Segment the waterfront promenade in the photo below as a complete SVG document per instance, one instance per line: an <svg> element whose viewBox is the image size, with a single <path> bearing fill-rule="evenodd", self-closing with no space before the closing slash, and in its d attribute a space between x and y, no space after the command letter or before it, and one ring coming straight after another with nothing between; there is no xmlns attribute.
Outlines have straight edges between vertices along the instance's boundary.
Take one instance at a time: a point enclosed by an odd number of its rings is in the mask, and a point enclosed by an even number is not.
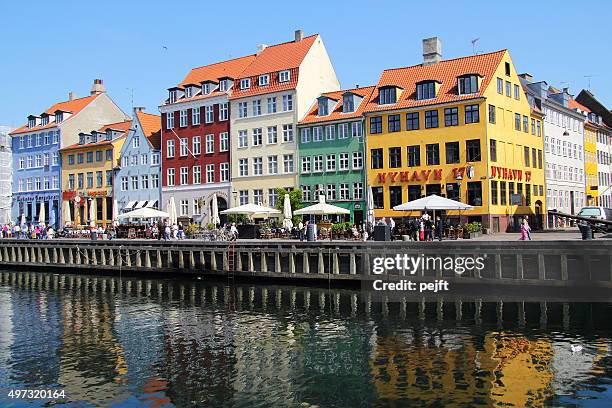
<svg viewBox="0 0 612 408"><path fill-rule="evenodd" d="M0 267L4 269L54 270L63 272L104 274L189 275L205 278L251 279L262 281L289 281L311 285L331 284L356 285L375 279L397 282L410 278L415 281L445 280L455 285L494 285L518 289L528 287L581 288L602 289L611 294L612 284L612 246L608 239L585 241L574 239L574 233L534 233L534 241L518 241L513 238L499 239L495 236L484 236L479 239L435 242L394 242L328 241L304 242L289 240L240 240L235 243L188 240L175 241L133 240L92 241L88 240L24 240L8 239L0 240ZM470 268L448 269L434 262L433 266L412 271L404 266L378 272L379 260L404 256L414 259L442 259L461 266L467 258L481 259L483 268L479 269ZM567 239L544 240L539 238L562 236Z"/></svg>

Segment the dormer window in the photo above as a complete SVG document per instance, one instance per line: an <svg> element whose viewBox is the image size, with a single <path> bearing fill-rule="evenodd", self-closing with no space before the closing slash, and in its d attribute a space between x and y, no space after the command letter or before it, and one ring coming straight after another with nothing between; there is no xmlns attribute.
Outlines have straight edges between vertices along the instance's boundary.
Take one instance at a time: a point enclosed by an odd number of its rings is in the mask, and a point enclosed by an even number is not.
<svg viewBox="0 0 612 408"><path fill-rule="evenodd" d="M49 123L49 119L48 115L46 115L41 117L41 123L43 126L48 124Z"/></svg>
<svg viewBox="0 0 612 408"><path fill-rule="evenodd" d="M267 74L263 75L260 75L258 80L259 82L259 86L264 86L269 85L269 82L270 76Z"/></svg>
<svg viewBox="0 0 612 408"><path fill-rule="evenodd" d="M250 88L251 84L250 78L245 78L240 80L240 88L241 90L245 90Z"/></svg>
<svg viewBox="0 0 612 408"><path fill-rule="evenodd" d="M107 129L106 134L106 140L108 141L112 140L112 137L113 133L111 129Z"/></svg>
<svg viewBox="0 0 612 408"><path fill-rule="evenodd" d="M327 116L329 113L329 109L327 99L320 99L318 105L318 116Z"/></svg>
<svg viewBox="0 0 612 408"><path fill-rule="evenodd" d="M354 103L354 96L351 94L347 94L343 95L343 103L342 107L343 109L343 113L349 113L354 112L355 108Z"/></svg>
<svg viewBox="0 0 612 408"><path fill-rule="evenodd" d="M289 70L279 71L279 82L288 82L290 79L290 72Z"/></svg>
<svg viewBox="0 0 612 408"><path fill-rule="evenodd" d="M36 125L36 119L34 118L29 118L28 121L28 127L31 128L35 127Z"/></svg>
<svg viewBox="0 0 612 408"><path fill-rule="evenodd" d="M185 97L187 98L191 98L192 96L192 90L191 86L188 86L185 90Z"/></svg>
<svg viewBox="0 0 612 408"><path fill-rule="evenodd" d="M175 103L177 99L177 92L176 90L172 90L170 91L169 92L169 103Z"/></svg>
<svg viewBox="0 0 612 408"><path fill-rule="evenodd" d="M227 79L222 79L219 83L219 91L222 92L226 92L229 87L229 80Z"/></svg>
<svg viewBox="0 0 612 408"><path fill-rule="evenodd" d="M55 122L58 123L62 122L63 120L63 112L56 112L55 115Z"/></svg>
<svg viewBox="0 0 612 408"><path fill-rule="evenodd" d="M202 84L202 91L203 95L207 95L211 93L211 84L209 82Z"/></svg>
<svg viewBox="0 0 612 408"><path fill-rule="evenodd" d="M397 88L393 86L390 86L386 87L381 87L379 91L379 104L382 105L389 104L393 104L397 102Z"/></svg>
<svg viewBox="0 0 612 408"><path fill-rule="evenodd" d="M82 135L79 135L79 144L85 144L86 138L84 134L80 134Z"/></svg>
<svg viewBox="0 0 612 408"><path fill-rule="evenodd" d="M478 92L478 79L479 79L477 75L466 75L458 78L458 94L461 95L473 94Z"/></svg>
<svg viewBox="0 0 612 408"><path fill-rule="evenodd" d="M417 84L417 100L423 100L434 99L436 96L436 81L424 81Z"/></svg>

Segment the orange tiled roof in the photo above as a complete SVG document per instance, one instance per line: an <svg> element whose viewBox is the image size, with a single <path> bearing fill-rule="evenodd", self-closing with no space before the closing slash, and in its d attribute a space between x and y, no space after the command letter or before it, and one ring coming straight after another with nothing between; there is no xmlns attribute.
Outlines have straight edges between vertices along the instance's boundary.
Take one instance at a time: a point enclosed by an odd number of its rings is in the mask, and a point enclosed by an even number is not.
<svg viewBox="0 0 612 408"><path fill-rule="evenodd" d="M232 93L232 99L240 98L268 93L294 89L297 84L299 72L298 69L308 52L316 40L320 38L318 33L304 38L299 42L292 41L266 47L242 73L237 80ZM290 81L282 83L278 82L277 75L272 75L270 79L270 84L265 86L257 86L258 76L264 74L276 73L285 70L291 70ZM244 90L240 90L239 85L239 80L243 78L251 78L251 88Z"/></svg>
<svg viewBox="0 0 612 408"><path fill-rule="evenodd" d="M590 110L586 107L578 102L572 98L569 101L569 105L570 109L578 109L584 112L590 112Z"/></svg>
<svg viewBox="0 0 612 408"><path fill-rule="evenodd" d="M57 111L69 112L73 115L79 112L95 99L99 95L91 95L86 97L78 98L71 100L60 102L53 105L43 113L45 113L52 115ZM52 122L43 126L36 126L30 129L26 124L18 128L9 134L12 135L21 133L32 132L52 128L57 126L56 122ZM67 118L66 121L70 119L71 118Z"/></svg>
<svg viewBox="0 0 612 408"><path fill-rule="evenodd" d="M220 78L227 77L236 78L252 63L256 56L254 54L247 56L220 62L192 69L178 86L183 87L189 84L199 84L208 80L218 82Z"/></svg>
<svg viewBox="0 0 612 408"><path fill-rule="evenodd" d="M323 116L318 116L318 104L316 100L313 105L304 118L300 122L300 124L304 124L326 122L353 118L361 116L367 104L371 94L375 88L374 86L356 88L331 92L321 94L321 95L338 101L329 115ZM361 96L364 98L361 103L354 112L348 113L342 113L343 98L342 97L345 92L350 92Z"/></svg>
<svg viewBox="0 0 612 408"><path fill-rule="evenodd" d="M62 152L75 149L94 147L98 147L102 146L111 145L117 141L125 138L127 134L123 134L123 135L111 140L110 141L105 139L94 143L79 144L79 143L74 144L61 149L59 150L62 151Z"/></svg>
<svg viewBox="0 0 612 408"><path fill-rule="evenodd" d="M105 125L98 130L98 132L105 132L109 129L115 130L124 131L124 132L130 129L132 121L130 120L126 120Z"/></svg>
<svg viewBox="0 0 612 408"><path fill-rule="evenodd" d="M481 96L493 78L494 73L506 52L506 49L495 52L442 61L431 65L418 65L402 68L384 70L366 108L366 112L379 111L414 107L472 99ZM457 95L457 77L466 74L478 74L483 78L478 93L463 95ZM435 80L441 83L436 98L427 100L416 100L416 83L427 80ZM394 85L403 89L395 104L383 105L378 105L379 87Z"/></svg>
<svg viewBox="0 0 612 408"><path fill-rule="evenodd" d="M143 112L137 112L136 115L141 126L144 134L155 149L160 149L161 145L161 116L147 113Z"/></svg>
<svg viewBox="0 0 612 408"><path fill-rule="evenodd" d="M255 59L241 74L239 78L244 78L263 74L273 72L290 69L299 67L308 52L315 41L319 36L316 34L304 38L299 42L291 41L266 47Z"/></svg>

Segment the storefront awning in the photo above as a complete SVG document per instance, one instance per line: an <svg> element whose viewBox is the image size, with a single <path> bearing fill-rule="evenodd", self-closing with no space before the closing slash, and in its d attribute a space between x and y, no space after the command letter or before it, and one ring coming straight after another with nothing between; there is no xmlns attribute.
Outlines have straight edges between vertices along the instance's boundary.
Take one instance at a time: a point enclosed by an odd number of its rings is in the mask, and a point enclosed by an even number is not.
<svg viewBox="0 0 612 408"><path fill-rule="evenodd" d="M147 201L138 201L135 207L133 208L136 209L143 208L145 206L146 202Z"/></svg>
<svg viewBox="0 0 612 408"><path fill-rule="evenodd" d="M127 205L124 208L124 210L131 210L136 202L134 201L129 201Z"/></svg>
<svg viewBox="0 0 612 408"><path fill-rule="evenodd" d="M151 200L147 202L146 207L147 208L155 208L157 204L157 200Z"/></svg>

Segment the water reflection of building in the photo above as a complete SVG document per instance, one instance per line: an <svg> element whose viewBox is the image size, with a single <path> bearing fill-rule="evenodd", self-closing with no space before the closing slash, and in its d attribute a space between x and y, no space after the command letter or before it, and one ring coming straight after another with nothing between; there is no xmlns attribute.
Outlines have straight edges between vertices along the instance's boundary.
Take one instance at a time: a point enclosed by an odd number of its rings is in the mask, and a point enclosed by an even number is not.
<svg viewBox="0 0 612 408"><path fill-rule="evenodd" d="M489 333L482 338L468 335L446 334L433 328L414 332L413 337L400 336L378 337L370 362L371 372L379 398L385 401L417 401L421 403L431 403L452 404L458 406L490 405L509 406L541 406L552 394L551 382L553 377L551 366L552 350L550 342L542 339L531 339L506 333Z"/></svg>
<svg viewBox="0 0 612 408"><path fill-rule="evenodd" d="M157 368L159 373L168 381L166 393L176 406L187 406L196 401L198 406L217 406L233 397L230 382L232 375L230 368L236 362L232 352L232 343L233 335L229 318L224 310L219 311L183 306L179 309L171 308L164 317L167 325L163 340L165 359ZM168 290L173 290L170 284Z"/></svg>
<svg viewBox="0 0 612 408"><path fill-rule="evenodd" d="M67 294L63 299L62 310L64 325L64 331L61 337L63 345L59 351L61 361L60 365L59 382L71 400L83 401L99 406L106 406L125 399L129 396L126 383L127 366L124 349L115 337L114 321L117 315L114 298L108 294L96 294L78 289Z"/></svg>
<svg viewBox="0 0 612 408"><path fill-rule="evenodd" d="M0 371L0 387L4 388L7 384L12 374L10 370L11 348L14 342L13 326L12 321L12 304L11 293L2 291L0 291L0 367L4 367Z"/></svg>
<svg viewBox="0 0 612 408"><path fill-rule="evenodd" d="M19 384L26 384L31 387L58 383L59 365L58 351L61 345L60 337L62 329L59 300L55 294L44 291L34 290L24 290L17 292L13 292L11 296L12 304L10 317L12 326L12 337L13 345L11 349L11 380ZM34 285L34 281L30 282Z"/></svg>

